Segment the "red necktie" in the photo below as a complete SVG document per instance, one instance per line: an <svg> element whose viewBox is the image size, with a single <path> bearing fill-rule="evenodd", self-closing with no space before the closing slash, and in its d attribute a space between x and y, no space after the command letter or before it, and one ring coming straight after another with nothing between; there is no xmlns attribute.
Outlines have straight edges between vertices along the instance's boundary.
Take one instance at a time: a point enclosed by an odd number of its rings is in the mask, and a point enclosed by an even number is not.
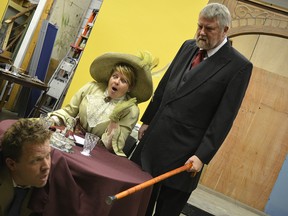
<svg viewBox="0 0 288 216"><path fill-rule="evenodd" d="M195 67L197 65L204 59L206 52L205 50L199 50L196 56L193 60L191 64L191 67L189 68Z"/></svg>

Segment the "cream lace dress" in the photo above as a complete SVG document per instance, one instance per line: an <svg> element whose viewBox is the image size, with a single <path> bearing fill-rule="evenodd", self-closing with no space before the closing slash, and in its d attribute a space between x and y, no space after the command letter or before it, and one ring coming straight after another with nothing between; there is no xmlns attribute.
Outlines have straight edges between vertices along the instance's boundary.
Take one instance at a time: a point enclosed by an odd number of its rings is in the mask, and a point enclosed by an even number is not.
<svg viewBox="0 0 288 216"><path fill-rule="evenodd" d="M113 110L117 103L131 98L127 95L122 97L118 99L113 99L108 102L104 100L108 95L106 90L107 86L106 84L100 83L94 81L86 84L80 89L76 93L72 98L69 104L60 109L48 114L52 117L54 115L62 119L65 124L67 120L72 117L74 118L79 117L81 126L88 132L93 133L100 137L106 148L111 149L118 155L125 156L123 149L126 139L131 132L133 128L137 122L139 115L139 109L137 105L132 106L129 110L119 121L117 125L113 128L112 133L108 134L107 131L110 124L109 116Z"/></svg>

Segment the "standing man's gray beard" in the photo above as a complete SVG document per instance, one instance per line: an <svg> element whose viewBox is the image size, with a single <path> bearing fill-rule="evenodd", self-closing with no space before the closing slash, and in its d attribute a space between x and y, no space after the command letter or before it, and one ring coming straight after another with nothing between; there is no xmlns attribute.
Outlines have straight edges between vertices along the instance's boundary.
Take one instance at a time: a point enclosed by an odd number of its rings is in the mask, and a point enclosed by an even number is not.
<svg viewBox="0 0 288 216"><path fill-rule="evenodd" d="M212 49L211 48L209 42L207 38L199 37L197 37L196 40L196 45L200 48L206 50Z"/></svg>

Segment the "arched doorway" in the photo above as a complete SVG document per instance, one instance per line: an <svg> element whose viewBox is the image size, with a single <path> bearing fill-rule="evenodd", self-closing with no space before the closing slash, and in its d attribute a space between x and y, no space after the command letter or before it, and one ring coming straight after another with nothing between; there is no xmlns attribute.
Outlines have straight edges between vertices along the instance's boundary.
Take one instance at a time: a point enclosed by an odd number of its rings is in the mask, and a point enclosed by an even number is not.
<svg viewBox="0 0 288 216"><path fill-rule="evenodd" d="M232 27L229 33L229 37L233 42L233 46L248 58L254 65L253 72L250 83L243 102L233 126L228 136L220 150L211 162L206 168L201 179L201 184L257 209L263 211L270 195L286 156L288 152L288 123L288 69L287 59L288 53L288 22L287 11L272 8L250 1L227 1L217 1L228 6L232 14Z"/></svg>

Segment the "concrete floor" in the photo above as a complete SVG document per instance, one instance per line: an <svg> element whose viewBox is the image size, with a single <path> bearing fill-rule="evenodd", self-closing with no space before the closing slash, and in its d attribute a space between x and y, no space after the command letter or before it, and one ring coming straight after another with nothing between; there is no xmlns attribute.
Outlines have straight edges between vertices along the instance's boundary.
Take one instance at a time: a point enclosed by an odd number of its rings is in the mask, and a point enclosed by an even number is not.
<svg viewBox="0 0 288 216"><path fill-rule="evenodd" d="M192 193L188 201L188 203L207 212L216 216L269 216L266 214L256 209L254 209L244 204L230 198L222 194L205 187L201 185L198 185L197 189ZM181 216L184 216L184 214L181 214Z"/></svg>
<svg viewBox="0 0 288 216"><path fill-rule="evenodd" d="M0 110L0 121L7 119L18 119L19 117L18 118L18 113L15 113L7 110L3 108L1 112Z"/></svg>

